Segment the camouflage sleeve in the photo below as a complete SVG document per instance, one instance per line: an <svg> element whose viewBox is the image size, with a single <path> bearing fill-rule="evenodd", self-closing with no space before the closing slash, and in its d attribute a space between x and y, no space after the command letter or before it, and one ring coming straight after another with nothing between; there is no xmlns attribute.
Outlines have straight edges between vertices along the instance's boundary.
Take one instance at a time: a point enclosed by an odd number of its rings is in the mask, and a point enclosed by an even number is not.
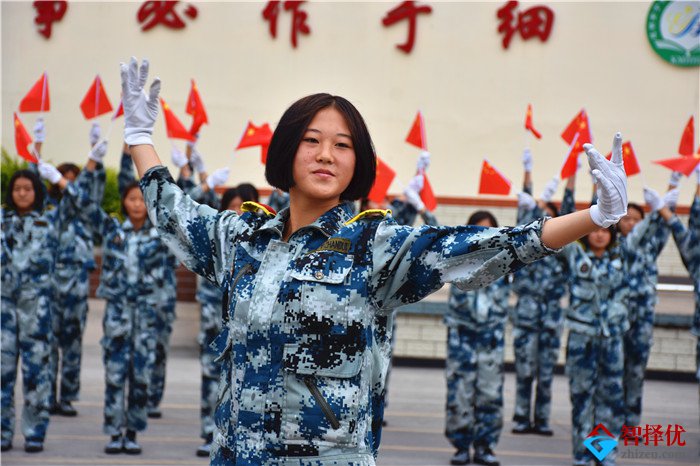
<svg viewBox="0 0 700 466"><path fill-rule="evenodd" d="M120 196L122 195L127 185L131 183L136 180L135 175L132 159L130 155L124 152L122 155L120 163L120 169L118 175L118 187Z"/></svg>
<svg viewBox="0 0 700 466"><path fill-rule="evenodd" d="M103 200L104 196L106 181L106 175L103 163L97 163L96 169L92 172L92 176L90 192L90 197L96 204L101 205ZM88 170L81 170L81 174ZM77 177L80 178L80 175Z"/></svg>
<svg viewBox="0 0 700 466"><path fill-rule="evenodd" d="M525 183L524 181L522 191L528 194L533 195L533 184L531 183Z"/></svg>
<svg viewBox="0 0 700 466"><path fill-rule="evenodd" d="M576 211L574 195L574 190L566 188L564 194L560 208L559 215L565 215Z"/></svg>
<svg viewBox="0 0 700 466"><path fill-rule="evenodd" d="M684 226L678 217L674 215L669 224L672 233L683 262L692 277L696 279L700 279L700 237L697 231L690 230Z"/></svg>
<svg viewBox="0 0 700 466"><path fill-rule="evenodd" d="M655 232L648 243L648 247L646 248L651 256L656 260L665 246L670 236L670 229L667 225L662 216L657 213L653 213L651 221L656 224L655 227Z"/></svg>
<svg viewBox="0 0 700 466"><path fill-rule="evenodd" d="M150 218L163 240L170 249L187 268L215 283L220 284L223 274L232 263L234 251L234 244L240 233L251 228L234 211L224 211L220 213L211 207L195 202L178 187L164 166L156 166L146 172L140 182Z"/></svg>
<svg viewBox="0 0 700 466"><path fill-rule="evenodd" d="M88 176L80 183L72 183L67 186L63 194L63 202L68 202L75 211L78 217L84 224L89 225L94 233L104 238L110 237L118 233L121 229L118 220L110 216L103 210L99 204L95 203L90 194L90 176L88 171Z"/></svg>
<svg viewBox="0 0 700 466"><path fill-rule="evenodd" d="M427 210L424 210L421 214L422 219L425 225L435 226L439 226L440 224L435 215L431 212Z"/></svg>
<svg viewBox="0 0 700 466"><path fill-rule="evenodd" d="M372 275L370 279L370 292L377 308L386 311L402 305L416 302L440 288L444 283L453 282L461 289L466 290L481 288L526 264L556 252L543 244L540 236L545 218L526 225L509 228L488 228L473 226L440 227L428 226L413 228L401 226L390 220L384 220L377 224L372 251Z"/></svg>
<svg viewBox="0 0 700 466"><path fill-rule="evenodd" d="M700 196L696 195L691 206L688 225L689 229L693 230L697 232L700 231Z"/></svg>
<svg viewBox="0 0 700 466"><path fill-rule="evenodd" d="M658 213L653 213L653 214L646 216L641 222L637 223L627 236L620 242L625 253L634 252L641 248L647 248L653 240L656 235L661 224L659 221L655 221L655 216L658 217Z"/></svg>
<svg viewBox="0 0 700 466"><path fill-rule="evenodd" d="M544 212L537 206L532 209L527 209L518 205L517 213L516 224L520 225L524 224L529 223L537 219L545 216Z"/></svg>
<svg viewBox="0 0 700 466"><path fill-rule="evenodd" d="M402 201L398 199L393 199L390 204L390 208L392 212L392 216L396 222L400 225L412 226L415 222L418 212L414 207L407 202Z"/></svg>
<svg viewBox="0 0 700 466"><path fill-rule="evenodd" d="M190 195L192 190L196 187L194 180L194 175L192 174L188 177L183 176L181 171L177 180L177 184L186 194Z"/></svg>

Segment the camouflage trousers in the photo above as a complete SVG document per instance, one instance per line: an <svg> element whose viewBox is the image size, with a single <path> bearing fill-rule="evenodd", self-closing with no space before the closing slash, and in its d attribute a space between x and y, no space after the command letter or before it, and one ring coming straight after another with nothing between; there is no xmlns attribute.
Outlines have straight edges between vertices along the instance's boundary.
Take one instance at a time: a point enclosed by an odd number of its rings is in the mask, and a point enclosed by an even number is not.
<svg viewBox="0 0 700 466"><path fill-rule="evenodd" d="M651 347L653 343L653 322L637 320L631 323L631 327L625 334L623 338L624 344L624 377L623 381L625 410L624 425L636 426L640 423L642 407L642 394L645 370L648 362Z"/></svg>
<svg viewBox="0 0 700 466"><path fill-rule="evenodd" d="M215 433L216 429L214 414L216 407L221 365L216 359L220 354L209 346L220 332L222 327L221 318L221 302L207 302L201 304L202 311L200 321L200 330L198 338L200 349L201 379L201 398L200 407L201 429L200 437L205 438Z"/></svg>
<svg viewBox="0 0 700 466"><path fill-rule="evenodd" d="M148 408L153 409L159 407L163 397L165 386L167 358L169 350L170 339L172 332L175 315L176 300L174 295L168 299L167 303L158 309L156 315L156 334L155 359L150 382L148 388Z"/></svg>
<svg viewBox="0 0 700 466"><path fill-rule="evenodd" d="M118 435L123 428L136 431L146 430L147 422L147 391L155 359L156 333L154 327L155 313L152 307L141 304L108 301L105 313L104 336L101 342L103 347L103 361L105 368L105 381L104 432L108 435ZM112 327L112 323L122 321L127 317L132 323L124 327Z"/></svg>
<svg viewBox="0 0 700 466"><path fill-rule="evenodd" d="M22 411L22 431L25 439L44 441L49 420L49 408L51 377L49 366L49 361L51 346L51 324L48 298L43 296L37 298L36 290L27 293L21 292L18 297L10 297L2 296L0 311L1 321L1 407L1 434L3 443L11 442L14 434L15 414L14 397L18 363L22 366L22 383L24 403Z"/></svg>
<svg viewBox="0 0 700 466"><path fill-rule="evenodd" d="M447 393L446 416L446 436L453 446L459 450L466 450L472 445L494 448L498 441L503 424L504 336L504 326L500 325L495 328L476 330L461 326L448 328L448 351L446 365Z"/></svg>
<svg viewBox="0 0 700 466"><path fill-rule="evenodd" d="M567 345L566 369L570 385L570 398L572 406L572 439L574 460L594 459L583 442L591 431L601 422L614 436L619 437L624 419L624 403L622 385L624 367L623 352L623 336L605 338L570 332ZM605 458L603 464L615 464L615 450Z"/></svg>
<svg viewBox="0 0 700 466"><path fill-rule="evenodd" d="M516 394L513 421L527 423L531 422L532 390L534 381L537 385L535 393L534 406L534 424L547 424L550 416L551 407L553 372L558 358L560 343L560 331L556 329L543 328L539 329L532 329L515 326L512 333L514 348L516 376Z"/></svg>
<svg viewBox="0 0 700 466"><path fill-rule="evenodd" d="M78 399L80 387L80 376L82 352L82 342L88 310L88 292L89 288L87 270L82 268L74 270L78 280L71 279L72 285L67 287L58 286L56 290L56 299L52 315L54 339L50 363L52 376L51 395L51 403L54 404L58 401L74 401Z"/></svg>

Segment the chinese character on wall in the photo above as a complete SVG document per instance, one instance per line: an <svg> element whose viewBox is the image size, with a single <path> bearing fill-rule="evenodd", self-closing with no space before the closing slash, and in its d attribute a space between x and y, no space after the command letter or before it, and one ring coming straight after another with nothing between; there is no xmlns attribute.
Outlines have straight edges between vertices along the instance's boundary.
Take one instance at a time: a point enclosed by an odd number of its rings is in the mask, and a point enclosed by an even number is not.
<svg viewBox="0 0 700 466"><path fill-rule="evenodd" d="M178 12L175 7L181 2L177 1L146 1L141 6L137 14L137 20L142 27L142 31L147 31L160 24L171 29L183 29L187 25ZM188 4L186 8L181 14L193 20L197 17L198 11L195 6Z"/></svg>
<svg viewBox="0 0 700 466"><path fill-rule="evenodd" d="M61 20L67 11L68 5L67 1L36 1L32 3L36 11L36 16L34 21L38 28L38 32L48 39L51 37L53 23Z"/></svg>
<svg viewBox="0 0 700 466"><path fill-rule="evenodd" d="M408 20L409 24L408 37L406 43L395 46L408 55L412 50L415 43L417 14L431 14L432 8L426 5L420 6L416 6L414 1L403 1L400 5L388 12L386 16L382 20L382 24L386 27L391 26L399 21Z"/></svg>
<svg viewBox="0 0 700 466"><path fill-rule="evenodd" d="M516 11L518 5L518 1L508 1L504 6L497 11L497 18L502 21L498 28L498 32L504 34L502 45L504 49L508 49L512 38L516 32L525 40L537 37L543 42L547 40L551 32L554 21L554 14L552 10L545 6L536 6L520 12Z"/></svg>
<svg viewBox="0 0 700 466"><path fill-rule="evenodd" d="M284 11L292 11L292 18L291 41L293 48L297 48L297 38L298 34L310 35L311 30L306 22L308 14L300 8L305 1L268 1L262 13L263 18L269 22L269 31L272 37L276 39L277 29L277 21L280 10L280 4L283 4Z"/></svg>

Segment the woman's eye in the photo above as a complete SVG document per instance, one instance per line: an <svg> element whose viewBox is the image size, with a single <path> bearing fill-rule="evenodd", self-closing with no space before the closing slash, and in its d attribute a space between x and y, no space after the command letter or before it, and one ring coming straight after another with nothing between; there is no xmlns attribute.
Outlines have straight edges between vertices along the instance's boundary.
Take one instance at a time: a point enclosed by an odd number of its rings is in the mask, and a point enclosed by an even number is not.
<svg viewBox="0 0 700 466"><path fill-rule="evenodd" d="M303 139L303 142L312 143L318 143L318 140L315 138L311 137L307 137Z"/></svg>
<svg viewBox="0 0 700 466"><path fill-rule="evenodd" d="M341 143L343 142L339 143L338 142L337 146L343 148L348 148L348 149L352 147L347 143Z"/></svg>

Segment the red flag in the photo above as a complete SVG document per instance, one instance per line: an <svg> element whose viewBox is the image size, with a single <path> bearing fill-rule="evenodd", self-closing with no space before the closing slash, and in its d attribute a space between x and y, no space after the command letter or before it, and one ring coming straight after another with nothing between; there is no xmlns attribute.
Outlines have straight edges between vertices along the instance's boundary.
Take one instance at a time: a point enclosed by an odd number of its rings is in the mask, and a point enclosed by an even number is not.
<svg viewBox="0 0 700 466"><path fill-rule="evenodd" d="M113 108L108 98L100 77L97 74L91 86L84 97L80 105L82 111L84 116L88 120L99 116L106 113L112 112Z"/></svg>
<svg viewBox="0 0 700 466"><path fill-rule="evenodd" d="M532 119L532 108L531 104L528 104L527 113L526 111L525 129L531 131L534 136L538 139L541 139L541 133L538 132L534 127Z"/></svg>
<svg viewBox="0 0 700 466"><path fill-rule="evenodd" d="M508 179L485 159L484 159L481 173L478 194L491 194L508 195L511 187L511 181Z"/></svg>
<svg viewBox="0 0 700 466"><path fill-rule="evenodd" d="M426 174L424 172L424 183L423 188L420 193L421 199L424 204L426 209L432 212L437 206L437 200L435 196L431 185Z"/></svg>
<svg viewBox="0 0 700 466"><path fill-rule="evenodd" d="M121 99L118 107L116 111L113 115L111 119L112 119L112 121L123 115L124 115L123 102Z"/></svg>
<svg viewBox="0 0 700 466"><path fill-rule="evenodd" d="M368 195L368 199L378 204L384 203L388 190L396 175L395 171L378 157L377 158L376 175L374 183Z"/></svg>
<svg viewBox="0 0 700 466"><path fill-rule="evenodd" d="M576 133L571 143L569 151L560 172L560 177L562 180L568 178L572 176L576 173L578 166L578 156L582 149L582 146L579 142L579 138L580 134Z"/></svg>
<svg viewBox="0 0 700 466"><path fill-rule="evenodd" d="M236 150L249 147L258 146L269 146L273 133L268 123L265 123L260 126L255 126L250 120L241 138Z"/></svg>
<svg viewBox="0 0 700 466"><path fill-rule="evenodd" d="M590 127L587 115L583 108L576 116L562 133L561 136L567 144L572 144L575 134L580 134L579 139L579 145L582 151L583 144L592 142L592 138L590 130Z"/></svg>
<svg viewBox="0 0 700 466"><path fill-rule="evenodd" d="M193 116L192 127L191 125L190 132L192 135L196 135L203 124L208 124L208 117L201 98L198 91L198 87L193 79L191 81L191 89L188 98L186 109L186 113Z"/></svg>
<svg viewBox="0 0 700 466"><path fill-rule="evenodd" d="M33 163L38 163L37 159L27 148L28 145L32 143L32 139L16 113L14 113L15 138L15 142L17 153L24 159Z"/></svg>
<svg viewBox="0 0 700 466"><path fill-rule="evenodd" d="M190 141L195 141L196 138L188 132L173 112L167 103L161 98L161 103L165 120L167 134L170 139L182 139Z"/></svg>
<svg viewBox="0 0 700 466"><path fill-rule="evenodd" d="M406 138L406 142L424 150L427 150L427 141L425 135L425 127L423 117L419 110L407 137Z"/></svg>
<svg viewBox="0 0 700 466"><path fill-rule="evenodd" d="M694 118L695 117L691 116L683 132L679 146L678 153L683 156L693 156L694 140Z"/></svg>
<svg viewBox="0 0 700 466"><path fill-rule="evenodd" d="M630 141L628 141L623 143L622 148L624 169L627 176L628 177L641 173L641 169L634 151ZM606 159L610 160L613 152L607 153Z"/></svg>
<svg viewBox="0 0 700 466"><path fill-rule="evenodd" d="M19 112L42 112L50 110L50 101L49 94L48 77L46 71L43 74L21 101L19 105Z"/></svg>
<svg viewBox="0 0 700 466"><path fill-rule="evenodd" d="M691 156L686 157L684 156L653 161L656 164L661 165L674 171L680 172L687 176L689 176L700 162L700 154L694 154Z"/></svg>

